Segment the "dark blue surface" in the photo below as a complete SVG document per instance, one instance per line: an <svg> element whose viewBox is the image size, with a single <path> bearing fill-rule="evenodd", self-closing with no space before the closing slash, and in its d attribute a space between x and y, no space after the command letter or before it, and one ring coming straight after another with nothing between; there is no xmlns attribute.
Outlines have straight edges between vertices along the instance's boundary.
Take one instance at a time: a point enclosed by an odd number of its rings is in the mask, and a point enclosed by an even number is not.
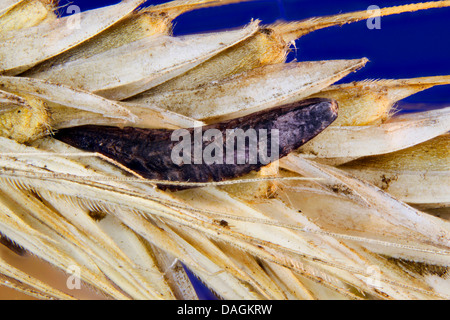
<svg viewBox="0 0 450 320"><path fill-rule="evenodd" d="M289 55L290 60L295 59L302 61L333 59L345 59L367 57L370 61L365 68L347 77L343 81L347 82L356 80L390 78L407 78L440 75L450 75L450 8L442 8L397 15L381 18L381 29L368 29L365 21L347 25L320 30L303 37L296 43L297 50ZM279 20L297 20L317 16L365 10L371 5L385 7L411 3L408 1L398 1L348 0L344 1L330 0L259 0L213 8L203 9L184 14L175 20L174 34L179 35L242 26L246 24L254 17L267 24ZM428 105L450 103L450 85L432 88L405 99L404 104L413 104L424 103ZM120 1L96 1L74 0L70 4L80 5L81 11L116 3ZM209 299L213 297L201 289L201 298ZM161 3L166 1L148 1L147 4ZM69 1L61 1L62 6ZM202 288L197 281L195 285Z"/></svg>

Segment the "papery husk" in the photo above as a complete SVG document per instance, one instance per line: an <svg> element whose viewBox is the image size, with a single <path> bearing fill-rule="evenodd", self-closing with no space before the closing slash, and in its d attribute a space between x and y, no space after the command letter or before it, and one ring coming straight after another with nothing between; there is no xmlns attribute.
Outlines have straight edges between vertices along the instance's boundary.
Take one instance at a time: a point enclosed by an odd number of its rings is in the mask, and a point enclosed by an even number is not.
<svg viewBox="0 0 450 320"><path fill-rule="evenodd" d="M48 60L25 72L23 76L31 77L48 69L80 59L85 59L112 49L155 35L171 35L173 26L172 21L178 16L186 12L200 8L221 5L236 2L236 0L226 0L222 1L212 0L204 0L202 1L173 1L166 3L141 9L141 10L133 12L122 20L79 45Z"/></svg>
<svg viewBox="0 0 450 320"><path fill-rule="evenodd" d="M104 223L108 222L106 231L91 219L91 227L88 220L84 219L83 223L79 222L83 215L87 218L88 213L78 210L65 201L66 199L48 195L44 192L40 194L41 198L55 210L62 211L64 218L55 217L55 212L48 209L38 200L27 194L27 192L18 190L5 184L2 188L3 194L16 203L26 206L32 213L33 217L47 225L46 227L33 223L34 227L45 232L48 226L52 231L50 237L59 243L56 247L60 254L73 255L78 265L83 266L91 259L91 269L95 270L94 266L98 267L101 271L125 292L136 299L159 299L164 298L169 299L173 297L169 289L163 289L168 286L160 285L162 277L157 268L153 267L148 258L143 266L136 255L136 249L140 252L140 259L144 259L147 251L139 248L138 241L132 239L137 236L119 224L110 221L112 217L106 219ZM101 289L107 288L108 284L103 279L103 283L95 283L94 287ZM126 237L125 243L133 243L133 246L124 248L123 241L120 237ZM76 254L75 248L84 248L84 255ZM63 237L60 240L53 231ZM77 231L74 226L82 228ZM118 245L113 242L115 239ZM83 269L82 273L87 271ZM108 238L112 237L113 241Z"/></svg>
<svg viewBox="0 0 450 320"><path fill-rule="evenodd" d="M434 203L442 205L446 204L450 206L450 195L448 191L450 188L450 134L445 134L409 148L383 155L363 158L345 164L339 167L359 178L371 183L400 200L408 203L417 204L429 204Z"/></svg>
<svg viewBox="0 0 450 320"><path fill-rule="evenodd" d="M450 130L450 107L416 113L398 115L383 123L378 125L354 126L330 126L317 137L300 148L298 151L306 156L328 164L339 165L353 160L362 157L385 154L408 148L443 134Z"/></svg>
<svg viewBox="0 0 450 320"><path fill-rule="evenodd" d="M307 277L316 281L318 277L325 279L325 286L339 293L348 298L352 296L345 283L350 283L367 292L375 293L370 287L365 284L368 276L366 270L370 265L347 248L336 242L335 235L329 234L331 238L327 238L327 232L319 229L299 215L296 210L290 209L277 200L269 200L259 204L252 204L251 207L267 217L254 220L246 215L249 211L240 205L241 211L247 213L238 217L234 215L222 216L227 221L229 226L237 231L246 228L247 232L256 235L259 228L267 227L272 222L285 226L274 233L280 237L271 244L282 241L284 232L291 228L294 232L302 230L304 232L289 237L290 241L296 242L303 237L309 240L308 245L303 244L302 249L306 246L316 246L313 260L317 262L311 266L308 254L304 255L298 255L289 250L290 245L278 247L278 255L284 253L286 260L274 260L281 264L287 266ZM396 298L405 297L404 292L400 293L394 288L404 285L399 278L393 280L389 274L382 278L383 285L388 284L383 292ZM427 294L435 295L419 285L418 289L411 285L411 295L405 295L411 297L417 295ZM264 254L260 251L256 256L266 261L272 261L267 256L263 258ZM322 254L335 256L334 258L323 260L319 258ZM204 203L205 194L203 191L201 201L195 201L197 205ZM261 237L267 241L271 236L264 232L265 236L258 236L254 239ZM228 202L228 206L237 204L235 198ZM270 244L263 242L268 251L274 253L270 248ZM245 226L238 226L238 221L246 221ZM312 234L320 235L317 242ZM349 277L347 271L351 273L355 278ZM225 201L226 197L220 196L221 201ZM193 199L199 199L197 192ZM358 243L364 242L365 239L359 239ZM283 224L288 223L291 227ZM219 196L217 192L212 193Z"/></svg>
<svg viewBox="0 0 450 320"><path fill-rule="evenodd" d="M124 0L116 5L84 12L58 19L52 22L21 30L7 32L2 35L2 43L0 47L0 74L15 75L24 71L43 61L59 54L91 38L102 31L116 23L132 12L135 8L144 2L143 0Z"/></svg>
<svg viewBox="0 0 450 320"><path fill-rule="evenodd" d="M432 77L426 77L405 79L387 80L367 80L359 82L355 82L336 85L331 86L312 96L334 99L339 103L339 114L332 126L359 126L380 124L386 121L398 111L395 106L397 102L414 94L438 85L446 85L450 84L450 76L436 76Z"/></svg>
<svg viewBox="0 0 450 320"><path fill-rule="evenodd" d="M57 15L55 13L56 5L54 0L34 0L32 1L22 1L3 14L0 11L0 41L2 37L2 34L12 30L18 30L32 27L44 23L48 23L57 19Z"/></svg>
<svg viewBox="0 0 450 320"><path fill-rule="evenodd" d="M21 3L22 2L24 2L24 0L5 0L0 3L0 16L4 14L9 10L15 6Z"/></svg>
<svg viewBox="0 0 450 320"><path fill-rule="evenodd" d="M117 118L133 122L137 118L127 108L112 101L86 91L76 89L72 87L46 81L35 79L20 77L12 77L0 76L0 84L3 90L21 95L33 96L65 107L88 111L101 114L106 117Z"/></svg>
<svg viewBox="0 0 450 320"><path fill-rule="evenodd" d="M39 64L23 73L22 76L31 77L47 70L53 68L81 59L86 59L96 55L145 38L157 35L170 35L171 31L171 22L166 18L156 17L149 13L133 13L99 34L75 47Z"/></svg>
<svg viewBox="0 0 450 320"><path fill-rule="evenodd" d="M380 240L384 237L395 240L388 240L392 245L377 246L375 241L372 245L369 240L365 245L373 251L395 257L402 257L409 260L421 262L426 261L432 264L445 265L449 262L449 237L450 225L444 221L419 211L394 198L368 182L357 179L340 170L310 161L296 155L290 155L280 161L280 166L307 176L313 175L327 179L323 182L318 181L320 188L315 186L293 187L296 197L290 196L288 200L301 206L296 208L311 214L311 219L315 219L316 223L333 232L338 232ZM409 244L413 244L417 249L408 250ZM327 209L324 205L331 206ZM325 198L331 198L324 202Z"/></svg>
<svg viewBox="0 0 450 320"><path fill-rule="evenodd" d="M53 130L89 124L103 125L134 126L146 128L162 128L173 129L198 126L203 123L151 105L142 106L130 103L121 103L113 101L83 90L78 90L70 87L35 79L20 77L0 77L0 83L6 91L0 91L0 115L4 121L2 126L3 136L14 138L15 137L22 142L35 140L48 134Z"/></svg>
<svg viewBox="0 0 450 320"><path fill-rule="evenodd" d="M77 88L91 91L108 98L118 100L128 98L166 81L189 70L222 51L246 39L256 32L258 22L253 22L246 27L237 30L179 37L157 36L145 38L85 59L69 62L33 75L33 78L38 78L69 85Z"/></svg>
<svg viewBox="0 0 450 320"><path fill-rule="evenodd" d="M368 59L356 59L354 60L336 60L313 62L307 62L272 65L254 69L246 73L215 83L210 84L194 90L168 92L157 95L141 95L132 102L137 103L155 105L196 119L200 119L206 122L214 122L244 116L254 112L285 104L296 102L317 92L365 65Z"/></svg>
<svg viewBox="0 0 450 320"><path fill-rule="evenodd" d="M313 294L309 288L299 279L293 271L287 268L274 263L268 262L262 262L262 265L265 271L270 277L274 281L281 287L283 288L288 300L313 300L317 299L317 296Z"/></svg>
<svg viewBox="0 0 450 320"><path fill-rule="evenodd" d="M139 299L171 298L170 290L164 294L161 286L157 282L164 278L158 273L158 269L151 270L151 265L147 259L144 266L135 267L141 263L133 251L139 249L140 256L145 257L146 250L140 250L136 240L132 248L125 248L126 256L115 245L111 246L107 241L110 237L100 230L101 246L97 245L98 241L92 242L89 238L96 237L95 233L84 234L83 230L76 230L73 226L81 226L75 221L68 231L64 224L68 225L65 219L56 219L49 216L41 215L50 212L32 197L28 196L27 207L37 219L41 219L47 223L52 230L49 234L48 228L42 228L39 224L33 223L34 227L52 237L56 242L42 246L37 250L22 239L10 233L8 229L1 229L4 233L22 245L29 251L43 259L66 271L72 266L79 266L82 279L98 290L102 291L106 295L111 295L116 298L127 298L123 294L111 288L108 280L99 276L103 273L132 298ZM57 208L62 208L66 218L74 212L77 219L87 214L72 206L62 199L66 203L61 207L54 201L60 201L52 195L46 195L44 191L41 196ZM125 236L127 233L123 226L117 223L116 227L108 227L110 233L115 237ZM14 196L17 203L23 203L18 196L24 192L4 185L2 191ZM74 262L60 264L55 262L62 262L61 255L68 258L73 255ZM128 232L127 243L131 243L136 234ZM82 224L82 229L86 230L89 225L85 220ZM85 253L77 252L76 248L84 248ZM64 235L64 238L59 238L54 232ZM95 274L95 268L101 269L101 273ZM52 258L52 251L60 256ZM71 246L72 241L77 247ZM41 206L40 210L35 206ZM95 282L91 277L95 277ZM74 232L75 239L72 235Z"/></svg>
<svg viewBox="0 0 450 320"><path fill-rule="evenodd" d="M51 125L54 130L85 125L126 126L143 128L166 129L172 129L198 127L204 124L203 122L163 109L157 107L153 105L143 105L121 102L116 103L126 108L134 117L131 121L118 118L110 118L100 113L96 113L67 107L62 105L54 104L48 104L50 112L52 116Z"/></svg>
<svg viewBox="0 0 450 320"><path fill-rule="evenodd" d="M222 53L215 56L189 71L162 84L145 92L145 96L179 90L187 90L194 89L215 81L219 81L238 74L245 72L267 65L286 62L287 46L279 37L279 36L268 29L262 28L251 37L241 43L226 50Z"/></svg>

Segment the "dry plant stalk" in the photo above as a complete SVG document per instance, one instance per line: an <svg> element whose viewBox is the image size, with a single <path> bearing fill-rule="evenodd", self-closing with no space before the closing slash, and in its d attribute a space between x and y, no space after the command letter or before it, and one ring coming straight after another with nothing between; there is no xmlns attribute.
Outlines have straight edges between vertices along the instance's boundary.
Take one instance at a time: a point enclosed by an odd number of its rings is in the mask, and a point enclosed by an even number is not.
<svg viewBox="0 0 450 320"><path fill-rule="evenodd" d="M366 64L366 59L284 63L292 41L315 30L374 17L373 12L361 11L262 26L256 21L234 30L177 37L171 35L172 21L181 14L199 8L236 3L241 0L178 0L136 11L142 0L125 0L115 5L59 19L54 12L57 2L0 0L0 240L17 253L31 253L46 265L68 273L79 270L79 280L104 299L198 299L185 271L187 267L221 299L450 299L450 222L423 210L449 208L449 108L397 116L396 101L437 85L449 85L449 76L333 84ZM102 154L74 148L52 137L54 131L85 125L125 127L174 130L243 119L248 115L291 103L298 104L305 98L326 98L334 112L339 104L338 119L314 139L282 159L249 174L224 181L198 183L174 179L162 182L186 190L172 191L157 188L159 180L146 180L134 170ZM80 299L73 290L51 286L44 279L28 274L1 254L0 259L0 284L39 299ZM450 6L450 1L435 1L382 9L374 14L382 16Z"/></svg>

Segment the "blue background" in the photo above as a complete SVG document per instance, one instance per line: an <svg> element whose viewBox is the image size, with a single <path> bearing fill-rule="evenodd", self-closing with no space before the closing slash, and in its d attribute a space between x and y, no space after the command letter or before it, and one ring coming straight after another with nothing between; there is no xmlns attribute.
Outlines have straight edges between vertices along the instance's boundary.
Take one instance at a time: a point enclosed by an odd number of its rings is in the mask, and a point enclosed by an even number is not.
<svg viewBox="0 0 450 320"><path fill-rule="evenodd" d="M289 60L307 61L331 59L349 59L367 57L370 61L363 69L346 77L343 82L367 79L402 78L442 75L450 75L450 8L441 8L390 16L381 18L381 29L368 29L365 21L337 27L332 27L314 32L299 39L296 44L297 49L289 54ZM330 0L259 0L213 8L202 9L184 14L175 20L174 35L179 35L241 26L245 25L253 18L257 18L268 24L278 20L294 20L305 19L310 17L365 10L371 5L382 7L401 5L419 1L402 1L348 0L344 1ZM402 103L403 107L410 110L450 104L450 85L433 87L406 99ZM80 6L82 11L120 2L107 0L95 1L73 0L69 3ZM213 298L205 291L200 289L200 297L204 299ZM146 2L150 5L165 2L156 0ZM70 1L61 0L59 4L63 6ZM60 12L64 16L64 6ZM196 281L195 286L201 285Z"/></svg>

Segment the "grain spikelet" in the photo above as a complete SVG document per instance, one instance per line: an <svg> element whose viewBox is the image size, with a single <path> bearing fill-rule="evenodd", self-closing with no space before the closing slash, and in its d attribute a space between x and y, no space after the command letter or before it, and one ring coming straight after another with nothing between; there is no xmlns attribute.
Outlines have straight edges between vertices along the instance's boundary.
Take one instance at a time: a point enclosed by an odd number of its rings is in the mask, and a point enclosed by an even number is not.
<svg viewBox="0 0 450 320"><path fill-rule="evenodd" d="M43 62L23 73L23 76L32 77L36 74L80 59L85 59L93 56L145 38L157 35L169 35L171 30L170 21L166 18L156 17L149 13L133 13L104 31L96 35L92 38L71 49Z"/></svg>
<svg viewBox="0 0 450 320"><path fill-rule="evenodd" d="M316 92L365 65L368 59L343 60L281 64L262 67L222 81L204 86L198 89L163 93L156 95L141 95L132 101L138 103L155 105L197 119L201 119L208 122L229 119L242 116L273 107L298 101Z"/></svg>
<svg viewBox="0 0 450 320"><path fill-rule="evenodd" d="M267 65L285 62L291 42L301 36L319 29L342 24L355 22L379 15L388 15L431 8L450 6L450 1L437 1L390 8L384 8L379 12L360 11L360 12L309 19L304 21L287 23L282 22L264 26L253 36L247 40L225 51L186 73L176 78L148 91L148 95L176 90L184 90L193 89L214 81L218 81L252 69Z"/></svg>
<svg viewBox="0 0 450 320"><path fill-rule="evenodd" d="M170 35L172 30L172 21L178 16L184 13L198 8L219 5L236 2L236 0L216 1L218 0L204 0L200 1L174 1L167 3L142 9L131 14L92 38L73 48L59 55L40 64L24 73L23 76L31 77L48 69L81 59L85 59L118 47L155 35Z"/></svg>
<svg viewBox="0 0 450 320"><path fill-rule="evenodd" d="M251 37L241 43L234 46L215 56L191 70L171 80L152 89L148 90L147 95L172 91L194 89L206 84L217 81L260 67L267 65L285 62L287 51L286 44L273 32L269 29L262 28Z"/></svg>
<svg viewBox="0 0 450 320"><path fill-rule="evenodd" d="M238 30L180 37L155 36L143 39L118 48L107 51L89 58L57 66L34 75L32 77L74 86L76 88L88 90L111 99L120 100L133 96L185 72L224 50L246 39L256 32L258 22L253 22L249 26ZM120 57L120 63L116 60Z"/></svg>
<svg viewBox="0 0 450 320"><path fill-rule="evenodd" d="M116 118L133 122L136 120L136 116L132 114L129 110L113 101L111 101L86 91L76 89L68 86L35 79L20 77L12 77L0 76L0 86L6 91L35 97L66 107L66 111L65 120L73 118L70 114L70 108L92 112L101 114L102 116ZM52 123L52 126L58 127L58 123Z"/></svg>
<svg viewBox="0 0 450 320"><path fill-rule="evenodd" d="M52 103L48 104L50 112L52 116L51 125L53 129L60 129L86 125L102 125L127 126L143 128L152 128L159 129L163 128L170 129L198 127L204 123L167 110L159 108L153 105L143 105L132 103L118 102L116 103L124 107L135 117L128 121L118 118L111 118L103 114L71 108L65 106Z"/></svg>
<svg viewBox="0 0 450 320"><path fill-rule="evenodd" d="M158 280L162 277L155 274L154 286L149 286L145 279L151 279L152 272L142 271L145 269L134 267L139 261L133 258L133 262L114 246L112 246L105 241L101 241L104 246L96 244L99 242L90 240L91 236L73 228L71 223L56 216L54 212L44 207L40 202L35 200L24 192L15 190L6 186L2 186L2 191L17 203L26 204L27 208L36 218L66 239L57 247L61 253L69 249L72 255L77 250L70 249L70 244L74 244L76 247L83 248L88 257L110 278L132 296L136 298L157 298L163 295L170 297L170 294L162 294L163 290L158 285ZM117 237L127 232L118 225L115 230L108 232L113 234ZM64 206L66 217L71 214L70 206ZM85 259L80 259L77 264L83 265ZM58 237L52 236L52 238L61 243ZM146 290L138 289L143 286L148 286ZM56 201L49 201L51 205L56 204ZM151 269L150 263L145 270ZM104 234L102 238L109 238ZM47 196L41 199L49 199ZM57 204L55 208L61 208ZM145 250L141 253L145 256ZM145 272L145 276L141 275Z"/></svg>
<svg viewBox="0 0 450 320"><path fill-rule="evenodd" d="M433 77L426 77L407 79L385 80L369 80L331 86L312 96L315 97L324 97L337 100L339 104L339 114L337 120L331 125L336 126L354 126L375 125L386 121L394 112L393 108L397 102L418 92L440 85L446 85L450 84L450 76L437 76Z"/></svg>
<svg viewBox="0 0 450 320"><path fill-rule="evenodd" d="M450 107L418 113L399 115L380 125L328 127L319 137L307 143L299 149L302 154L316 158L325 160L329 163L336 164L342 164L360 157L390 153L416 145L445 133L450 129Z"/></svg>

